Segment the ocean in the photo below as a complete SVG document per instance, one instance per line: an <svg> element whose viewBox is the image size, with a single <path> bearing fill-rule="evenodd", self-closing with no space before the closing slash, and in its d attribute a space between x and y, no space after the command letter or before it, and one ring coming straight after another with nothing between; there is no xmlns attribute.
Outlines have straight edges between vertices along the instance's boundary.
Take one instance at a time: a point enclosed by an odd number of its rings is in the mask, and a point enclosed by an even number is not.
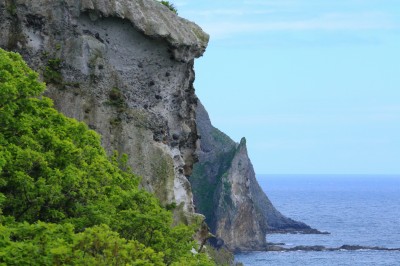
<svg viewBox="0 0 400 266"><path fill-rule="evenodd" d="M275 243L285 243L284 247L322 245L328 247L339 247L343 245L377 246L389 248L400 248L400 176L378 175L258 175L257 178L262 188L279 211L290 218L304 222L321 231L329 231L330 235L275 234L267 236L267 241ZM349 251L341 250L339 251L330 251L256 252L242 253L235 256L236 260L241 262L245 265L259 266L264 265L294 265L311 266L330 265L353 266L358 265L369 266L385 265L389 266L400 265L400 251L381 251L369 250Z"/></svg>

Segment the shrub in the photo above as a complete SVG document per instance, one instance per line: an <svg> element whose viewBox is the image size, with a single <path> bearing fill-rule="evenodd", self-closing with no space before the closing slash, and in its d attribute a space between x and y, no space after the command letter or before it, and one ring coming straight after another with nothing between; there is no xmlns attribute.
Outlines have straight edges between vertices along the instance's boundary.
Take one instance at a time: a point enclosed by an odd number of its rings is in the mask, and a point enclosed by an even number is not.
<svg viewBox="0 0 400 266"><path fill-rule="evenodd" d="M116 152L112 157L108 157L100 142L100 136L82 123L66 117L55 110L50 99L39 95L45 90L45 85L37 80L38 75L29 68L18 54L6 52L0 49L0 264L11 265L59 265L63 264L78 265L157 265L178 263L184 259L189 262L204 261L211 265L204 254L194 255L190 252L196 245L192 238L195 228L183 225L172 227L172 213L163 208L155 197L147 192L138 188L139 180L126 165L126 157L121 158Z"/></svg>

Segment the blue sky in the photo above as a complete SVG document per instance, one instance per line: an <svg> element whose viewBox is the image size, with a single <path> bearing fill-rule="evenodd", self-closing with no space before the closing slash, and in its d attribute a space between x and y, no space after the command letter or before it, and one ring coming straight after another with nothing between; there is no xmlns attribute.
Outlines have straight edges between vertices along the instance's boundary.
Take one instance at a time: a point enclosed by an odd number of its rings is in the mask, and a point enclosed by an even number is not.
<svg viewBox="0 0 400 266"><path fill-rule="evenodd" d="M238 142L242 136L246 136L250 156L257 174L322 174L400 174L400 0L338 0L334 1L294 0L203 0L199 1L177 0L172 2L178 7L179 15L195 22L211 35L209 46L204 56L196 61L196 92L209 112L213 124Z"/></svg>

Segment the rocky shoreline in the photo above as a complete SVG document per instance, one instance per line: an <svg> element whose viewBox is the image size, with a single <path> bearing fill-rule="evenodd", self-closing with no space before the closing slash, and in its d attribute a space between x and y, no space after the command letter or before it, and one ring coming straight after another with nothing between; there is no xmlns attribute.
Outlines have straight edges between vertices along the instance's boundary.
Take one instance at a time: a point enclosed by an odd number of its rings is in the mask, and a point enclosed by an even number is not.
<svg viewBox="0 0 400 266"><path fill-rule="evenodd" d="M330 233L331 232L324 231L320 231L316 229L312 228L306 228L304 229L273 229L268 231L268 234L310 234L325 235L329 235Z"/></svg>
<svg viewBox="0 0 400 266"><path fill-rule="evenodd" d="M387 251L400 251L400 248L388 248L375 246L371 247L371 246L349 245L343 245L339 247L333 247L335 248L317 245L313 246L297 246L290 248L285 248L280 245L283 243L277 243L278 245L273 244L269 245L268 245L265 251L285 252L298 251L349 251L366 250Z"/></svg>
<svg viewBox="0 0 400 266"><path fill-rule="evenodd" d="M266 247L264 251L286 252L297 251L351 251L364 250L387 251L400 251L400 248L389 248L376 246L372 246L350 245L346 244L339 247L326 247L321 245L317 245L309 246L301 245L289 248L285 248L285 243L276 243L268 242ZM322 234L327 235L331 233L324 231L320 231L316 229L310 228L312 229L294 230L290 230L285 229L279 230L270 230L268 234Z"/></svg>

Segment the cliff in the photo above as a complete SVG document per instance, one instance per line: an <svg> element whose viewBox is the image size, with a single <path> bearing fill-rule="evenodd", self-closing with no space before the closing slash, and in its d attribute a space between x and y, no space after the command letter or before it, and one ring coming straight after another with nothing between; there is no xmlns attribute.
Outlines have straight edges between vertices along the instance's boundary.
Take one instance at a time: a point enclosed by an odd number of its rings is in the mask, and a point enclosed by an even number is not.
<svg viewBox="0 0 400 266"><path fill-rule="evenodd" d="M277 230L287 232L295 231L300 232L315 232L309 226L286 217L276 210L259 185L255 177L255 173L247 152L246 141L243 137L239 145L222 132L212 126L210 119L203 105L199 103L197 109L197 127L201 140L198 152L199 162L195 164L190 180L192 187L197 211L204 214L212 232L218 238L223 239L226 246L232 250L256 250L265 248L266 244L265 234Z"/></svg>
<svg viewBox="0 0 400 266"><path fill-rule="evenodd" d="M189 219L194 210L191 188L187 178L191 173L192 165L197 159L194 154L198 137L195 122L195 111L197 100L193 86L194 77L193 64L195 58L201 56L206 48L209 36L196 25L177 16L166 7L154 0L70 0L60 1L0 0L0 47L20 53L30 66L41 74L48 87L46 94L54 100L56 108L66 115L85 122L93 129L102 134L102 144L110 154L115 150L129 155L129 164L135 173L143 177L141 185L148 190L155 193L164 205L177 203L175 211L176 217L181 220Z"/></svg>
<svg viewBox="0 0 400 266"><path fill-rule="evenodd" d="M166 7L153 0L68 0L58 1L0 0L0 47L20 53L30 66L40 73L48 88L46 94L54 100L56 108L66 115L85 122L93 129L102 135L102 145L110 154L115 150L128 155L128 164L134 172L142 177L141 186L156 195L164 206L174 209L176 221L189 222L199 216L195 214L195 203L198 212L204 214L212 232L222 239L231 250L253 250L265 247L265 234L271 230L285 230L310 228L305 225L286 218L275 209L258 185L247 151L245 140L238 144L212 126L207 113L201 105L197 106L198 101L193 87L194 75L193 69L194 59L202 55L206 48L209 36L196 25L177 16ZM191 172L193 165L199 156L200 161Z"/></svg>

